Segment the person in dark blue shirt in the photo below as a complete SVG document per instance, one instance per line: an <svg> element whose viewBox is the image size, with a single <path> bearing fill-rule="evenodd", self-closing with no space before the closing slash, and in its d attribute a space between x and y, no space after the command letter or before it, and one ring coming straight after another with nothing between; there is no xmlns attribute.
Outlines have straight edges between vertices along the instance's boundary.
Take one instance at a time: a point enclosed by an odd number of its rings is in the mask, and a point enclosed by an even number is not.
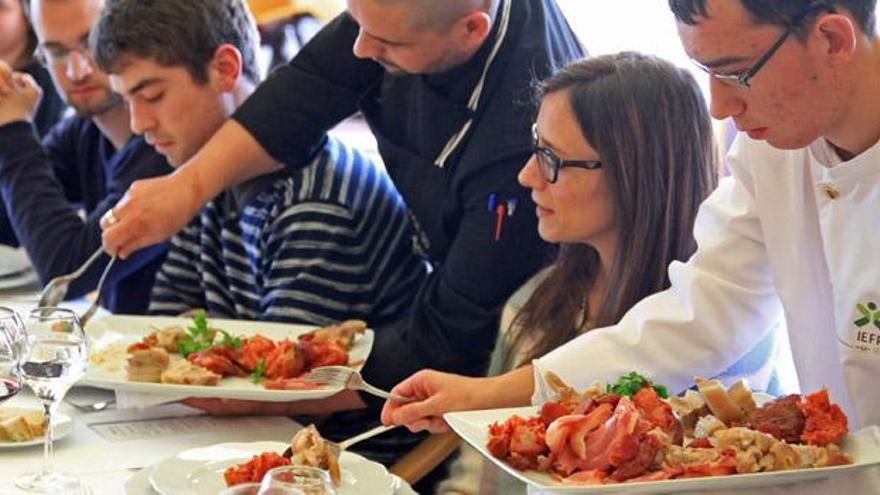
<svg viewBox="0 0 880 495"><path fill-rule="evenodd" d="M38 85L26 73L13 73L8 65L0 65L0 79L6 90L0 98L0 191L10 221L7 227L0 226L0 237L17 239L26 250L42 283L78 268L101 244L100 218L120 197L134 180L163 174L172 171L165 159L129 129L129 114L120 97L111 91L107 76L94 67L86 44L91 28L103 6L103 0L79 0L67 2L45 2L37 0L31 2L31 17L39 42L38 48L46 62L58 91L77 114L57 124L41 142L34 130L33 117L39 97ZM113 312L141 313L146 310L155 273L164 258L166 246L160 245L115 266L108 278L103 296L104 305ZM104 258L70 286L68 297L78 297L94 289L108 258ZM79 210L84 210L85 218L80 217Z"/></svg>

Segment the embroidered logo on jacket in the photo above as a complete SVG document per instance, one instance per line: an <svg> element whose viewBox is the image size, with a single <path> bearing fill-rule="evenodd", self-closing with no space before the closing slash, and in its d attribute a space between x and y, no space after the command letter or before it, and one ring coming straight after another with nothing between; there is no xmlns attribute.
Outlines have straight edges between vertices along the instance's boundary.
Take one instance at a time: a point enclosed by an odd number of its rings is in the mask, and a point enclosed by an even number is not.
<svg viewBox="0 0 880 495"><path fill-rule="evenodd" d="M859 302L855 304L858 313L858 317L853 323L858 329L855 336L857 344L856 347L864 349L864 344L876 346L880 344L880 311L878 311L878 305L874 302L867 302L865 303ZM873 329L870 324L873 324Z"/></svg>

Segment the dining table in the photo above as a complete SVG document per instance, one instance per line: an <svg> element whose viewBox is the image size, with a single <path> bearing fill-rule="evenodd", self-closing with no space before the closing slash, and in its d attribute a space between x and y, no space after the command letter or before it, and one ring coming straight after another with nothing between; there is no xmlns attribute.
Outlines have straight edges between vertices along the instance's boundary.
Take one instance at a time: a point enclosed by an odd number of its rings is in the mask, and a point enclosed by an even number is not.
<svg viewBox="0 0 880 495"><path fill-rule="evenodd" d="M74 385L58 408L59 418L63 415L72 419L69 433L54 442L54 468L78 477L81 485L73 494L114 494L147 495L157 494L150 482L151 471L156 464L189 449L231 442L254 442L263 441L286 442L303 426L293 419L281 416L214 417L178 402L164 403L147 407L119 407L114 391ZM26 472L40 469L43 462L43 444L25 446L3 443L0 448L0 494L24 494L14 484L15 479ZM23 317L37 305L40 288L30 285L26 287L0 291L0 305L14 309ZM25 386L19 395L3 403L1 407L41 408L38 401ZM391 474L393 478L394 495L412 495L416 493L406 482ZM85 311L91 303L85 297L60 304L80 314ZM91 411L87 406L101 402L113 403L108 407ZM111 314L103 308L95 315L95 319Z"/></svg>

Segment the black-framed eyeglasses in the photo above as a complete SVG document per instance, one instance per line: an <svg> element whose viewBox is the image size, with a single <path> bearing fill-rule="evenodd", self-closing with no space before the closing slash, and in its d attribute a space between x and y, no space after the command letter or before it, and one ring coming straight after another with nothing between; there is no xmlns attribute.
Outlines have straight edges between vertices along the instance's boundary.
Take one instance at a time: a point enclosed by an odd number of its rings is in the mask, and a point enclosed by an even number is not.
<svg viewBox="0 0 880 495"><path fill-rule="evenodd" d="M737 73L731 74L722 74L714 73L707 67L694 60L694 64L713 78L727 85L738 85L747 88L751 88L751 81L760 70L772 57L785 42L792 32L792 28L788 25L784 31L767 51L750 67Z"/></svg>
<svg viewBox="0 0 880 495"><path fill-rule="evenodd" d="M536 124L532 125L533 152L537 160L542 175L547 182L552 184L557 181L560 169L566 167L572 167L593 170L601 168L603 163L599 160L587 160L583 161L575 160L562 160L551 150L545 147L540 146L538 137Z"/></svg>
<svg viewBox="0 0 880 495"><path fill-rule="evenodd" d="M751 88L751 81L773 56L785 42L798 25L799 27L808 16L816 11L827 10L832 13L836 12L832 4L824 1L815 1L806 4L803 10L790 24L786 25L785 29L768 50L750 67L737 73L731 74L721 74L713 73L710 68L703 65L696 61L692 61L695 65L715 79L726 85L738 85L745 88Z"/></svg>

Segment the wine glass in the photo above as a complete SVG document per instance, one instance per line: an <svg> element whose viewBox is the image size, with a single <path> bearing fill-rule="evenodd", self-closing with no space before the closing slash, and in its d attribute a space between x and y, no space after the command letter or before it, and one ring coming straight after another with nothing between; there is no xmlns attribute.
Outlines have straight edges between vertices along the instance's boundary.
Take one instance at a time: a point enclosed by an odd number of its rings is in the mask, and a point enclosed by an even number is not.
<svg viewBox="0 0 880 495"><path fill-rule="evenodd" d="M87 340L80 325L77 315L71 310L52 307L33 309L26 320L27 348L22 364L23 379L43 405L47 427L44 445L44 463L41 471L26 474L16 480L16 485L24 490L47 493L59 493L72 490L80 484L76 477L55 471L53 467L53 429L52 418L61 400L72 385L85 374L88 360Z"/></svg>
<svg viewBox="0 0 880 495"><path fill-rule="evenodd" d="M8 308L0 307L0 404L17 394L21 388L21 361L26 344L24 334L24 329L20 319L16 312Z"/></svg>
<svg viewBox="0 0 880 495"><path fill-rule="evenodd" d="M336 491L328 472L315 467L290 465L273 468L266 473L261 484L261 494L272 495L276 493L287 493L283 491L273 492L272 489L284 489L288 487L298 488L305 495L335 495Z"/></svg>

